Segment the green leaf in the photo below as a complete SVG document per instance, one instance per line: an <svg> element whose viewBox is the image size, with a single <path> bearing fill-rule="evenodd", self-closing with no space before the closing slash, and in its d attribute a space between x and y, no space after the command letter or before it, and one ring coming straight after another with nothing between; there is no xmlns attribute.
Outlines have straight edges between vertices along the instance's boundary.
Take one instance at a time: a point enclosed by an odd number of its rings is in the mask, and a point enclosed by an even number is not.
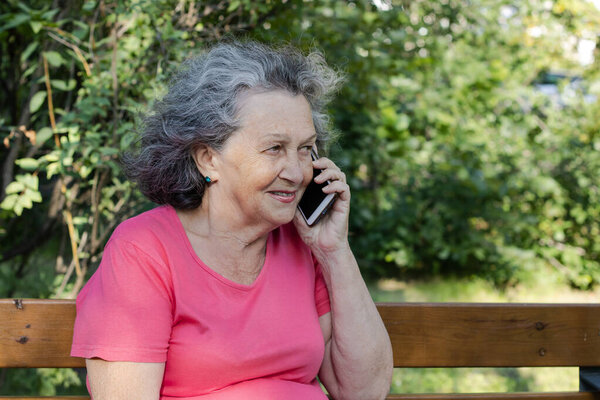
<svg viewBox="0 0 600 400"><path fill-rule="evenodd" d="M54 162L58 162L60 158L60 152L59 150L55 150L41 157L44 161L45 162L51 163Z"/></svg>
<svg viewBox="0 0 600 400"><path fill-rule="evenodd" d="M46 91L38 91L32 98L30 102L30 111L32 114L39 110L40 106L41 107L45 100L47 95Z"/></svg>
<svg viewBox="0 0 600 400"><path fill-rule="evenodd" d="M21 204L23 208L28 208L28 209L32 208L33 204L32 200L30 196L30 191L26 191L22 196L20 196L19 202L16 204Z"/></svg>
<svg viewBox="0 0 600 400"><path fill-rule="evenodd" d="M8 184L5 190L6 194L14 194L19 193L25 190L25 186L22 182L14 181Z"/></svg>
<svg viewBox="0 0 600 400"><path fill-rule="evenodd" d="M119 150L115 148L109 147L101 147L99 150L102 155L110 156L115 155L119 153Z"/></svg>
<svg viewBox="0 0 600 400"><path fill-rule="evenodd" d="M16 160L15 163L16 164L21 168L27 170L32 171L37 169L39 165L38 160L31 158L21 158L23 159Z"/></svg>
<svg viewBox="0 0 600 400"><path fill-rule="evenodd" d="M59 8L55 8L57 9L52 9L47 11L42 14L42 18L47 21L52 21L52 20L56 14L60 11Z"/></svg>
<svg viewBox="0 0 600 400"><path fill-rule="evenodd" d="M23 64L27 59L28 59L31 54L38 46L38 42L34 41L35 42L30 43L27 47L23 52L20 59Z"/></svg>
<svg viewBox="0 0 600 400"><path fill-rule="evenodd" d="M85 165L84 165L79 169L79 173L82 178L87 178L92 171L93 173L93 168L89 166Z"/></svg>
<svg viewBox="0 0 600 400"><path fill-rule="evenodd" d="M34 33L37 34L42 29L43 25L41 22L37 21L32 21L31 20L30 25Z"/></svg>
<svg viewBox="0 0 600 400"><path fill-rule="evenodd" d="M83 216L75 216L77 217L73 217L73 224L76 225L83 225L87 223L88 219L87 217Z"/></svg>
<svg viewBox="0 0 600 400"><path fill-rule="evenodd" d="M15 194L7 195L0 205L0 208L7 210L12 210L14 211L15 206L19 199L19 195ZM18 216L21 213L17 213Z"/></svg>
<svg viewBox="0 0 600 400"><path fill-rule="evenodd" d="M53 162L49 164L48 165L46 168L47 179L51 179L52 177L53 176L59 173L61 169L61 166L59 162Z"/></svg>
<svg viewBox="0 0 600 400"><path fill-rule="evenodd" d="M21 1L20 0L17 4L17 7L28 14L32 14L32 11L34 11Z"/></svg>
<svg viewBox="0 0 600 400"><path fill-rule="evenodd" d="M64 59L58 52L54 51L49 51L43 53L49 64L53 66L54 67L58 67L66 62Z"/></svg>
<svg viewBox="0 0 600 400"><path fill-rule="evenodd" d="M76 85L76 81L73 79L71 79L66 82L62 80L51 80L51 86L59 90L65 91L69 91L74 89Z"/></svg>
<svg viewBox="0 0 600 400"><path fill-rule="evenodd" d="M20 196L18 199L17 197L15 204L14 202L14 206L13 210L17 216L20 216L22 213L24 207L22 202L22 198Z"/></svg>
<svg viewBox="0 0 600 400"><path fill-rule="evenodd" d="M83 6L83 10L87 11L91 11L95 9L96 5L96 1L95 1L91 0L93 1L87 1Z"/></svg>
<svg viewBox="0 0 600 400"><path fill-rule="evenodd" d="M545 176L539 176L532 179L531 186L535 193L542 196L547 195L551 195L556 196L560 195L561 190L558 182L551 177Z"/></svg>
<svg viewBox="0 0 600 400"><path fill-rule="evenodd" d="M29 195L31 200L34 202L41 203L42 201L42 197L39 191L29 191L30 193Z"/></svg>
<svg viewBox="0 0 600 400"><path fill-rule="evenodd" d="M38 180L37 176L29 175L20 175L16 178L18 182L13 182L7 186L7 195L2 203L0 204L0 208L7 210L12 210L16 215L20 216L25 208L33 208L33 202L42 202L42 198L37 188L38 184Z"/></svg>
<svg viewBox="0 0 600 400"><path fill-rule="evenodd" d="M40 145L47 141L53 135L52 130L48 127L44 127L37 132L36 138L36 142L39 146Z"/></svg>
<svg viewBox="0 0 600 400"><path fill-rule="evenodd" d="M231 2L227 10L227 13L229 13L235 10L240 6L241 2L239 0L235 0Z"/></svg>
<svg viewBox="0 0 600 400"><path fill-rule="evenodd" d="M23 73L22 78L23 79L24 79L30 76L37 68L37 63L34 63Z"/></svg>
<svg viewBox="0 0 600 400"><path fill-rule="evenodd" d="M32 189L34 190L38 190L39 180L37 176L29 174L25 175L21 175L17 176L17 180L23 182L26 188Z"/></svg>
<svg viewBox="0 0 600 400"><path fill-rule="evenodd" d="M26 14L17 14L11 18L10 21L3 26L0 26L0 32L11 29L18 26L23 24L30 20L30 16Z"/></svg>

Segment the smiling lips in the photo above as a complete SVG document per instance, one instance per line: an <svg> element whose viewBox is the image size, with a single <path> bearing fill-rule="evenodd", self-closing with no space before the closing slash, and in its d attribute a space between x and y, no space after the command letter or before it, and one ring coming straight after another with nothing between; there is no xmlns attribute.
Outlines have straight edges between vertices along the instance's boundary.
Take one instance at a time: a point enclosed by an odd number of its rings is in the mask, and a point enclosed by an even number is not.
<svg viewBox="0 0 600 400"><path fill-rule="evenodd" d="M294 201L296 197L296 191L271 191L269 192L268 192L270 196L279 201L283 203L290 203Z"/></svg>

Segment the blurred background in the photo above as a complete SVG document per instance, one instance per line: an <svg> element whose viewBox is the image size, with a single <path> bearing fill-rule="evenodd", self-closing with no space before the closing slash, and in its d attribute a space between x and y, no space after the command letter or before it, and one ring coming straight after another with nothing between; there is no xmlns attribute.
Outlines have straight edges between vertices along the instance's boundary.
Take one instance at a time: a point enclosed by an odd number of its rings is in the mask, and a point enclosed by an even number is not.
<svg viewBox="0 0 600 400"><path fill-rule="evenodd" d="M273 43L288 42L306 51L320 48L329 63L347 76L347 83L331 104L330 113L339 138L328 151L346 173L352 190L351 243L376 301L598 302L600 275L600 68L600 0L521 0L357 1L309 0L252 1L136 0L103 1L59 0L6 1L0 2L0 185L0 297L74 298L98 265L106 240L119 222L153 206L123 177L118 154L133 145L140 116L164 91L170 75L184 60L227 35ZM577 369L563 368L397 370L392 392L578 390ZM84 371L66 369L12 370L0 370L0 394L85 394Z"/></svg>

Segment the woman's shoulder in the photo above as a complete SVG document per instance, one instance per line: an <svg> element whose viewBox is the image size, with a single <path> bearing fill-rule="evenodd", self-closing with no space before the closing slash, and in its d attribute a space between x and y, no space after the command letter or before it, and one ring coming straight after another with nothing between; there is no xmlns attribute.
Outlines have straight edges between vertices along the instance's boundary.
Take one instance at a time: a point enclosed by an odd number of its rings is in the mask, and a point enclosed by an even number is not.
<svg viewBox="0 0 600 400"><path fill-rule="evenodd" d="M156 243L170 240L174 240L177 236L177 217L176 212L171 206L163 205L147 211L121 222L114 231L109 241L127 241L145 247L152 246Z"/></svg>

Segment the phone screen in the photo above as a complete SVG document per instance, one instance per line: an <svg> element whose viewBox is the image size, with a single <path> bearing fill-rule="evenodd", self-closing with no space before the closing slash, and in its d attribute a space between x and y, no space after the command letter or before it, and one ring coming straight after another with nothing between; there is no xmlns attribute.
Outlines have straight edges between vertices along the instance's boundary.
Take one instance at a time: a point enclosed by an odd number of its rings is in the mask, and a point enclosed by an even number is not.
<svg viewBox="0 0 600 400"><path fill-rule="evenodd" d="M337 196L335 193L325 194L322 189L330 183L329 181L318 184L314 182L314 178L321 173L321 170L313 168L313 176L304 193L298 205L298 208L306 222L310 227L317 223L320 219L329 209L335 200ZM318 160L318 155L315 147L311 152L311 157L313 161Z"/></svg>
<svg viewBox="0 0 600 400"><path fill-rule="evenodd" d="M328 195L321 190L328 184L325 182L318 184L314 182L314 178L319 175L321 171L313 168L313 178L307 187L298 205L301 209L304 215L308 216L313 215L319 206Z"/></svg>

